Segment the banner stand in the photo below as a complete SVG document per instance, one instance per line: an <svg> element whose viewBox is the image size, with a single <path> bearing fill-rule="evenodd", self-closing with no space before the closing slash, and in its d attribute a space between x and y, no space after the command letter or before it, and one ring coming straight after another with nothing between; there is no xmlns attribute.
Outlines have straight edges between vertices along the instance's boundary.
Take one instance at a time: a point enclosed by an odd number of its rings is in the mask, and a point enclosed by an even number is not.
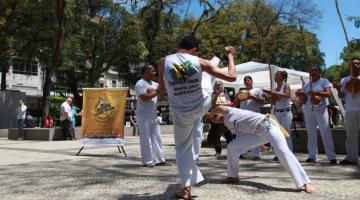
<svg viewBox="0 0 360 200"><path fill-rule="evenodd" d="M124 153L125 157L128 157L124 149L124 134L126 99L128 92L128 88L83 88L83 100L82 123L80 146L82 146L75 156L79 156L84 147L117 147L119 152L120 153Z"/></svg>
<svg viewBox="0 0 360 200"><path fill-rule="evenodd" d="M127 156L127 155L125 151L123 146L122 146L118 146L117 147L120 154L122 153L123 150L124 156L125 155L126 158ZM76 156L80 156L79 155L84 148L86 146L82 146L78 152L77 152ZM122 150L122 151L121 150L120 151L120 147L121 147Z"/></svg>
<svg viewBox="0 0 360 200"><path fill-rule="evenodd" d="M127 157L127 155L124 148L124 140L121 138L82 138L80 141L81 148L80 149L77 153L76 156L80 156L79 155L84 148L85 147L97 147L101 146L106 147L117 147L119 152L120 153L124 152L125 157ZM121 151L120 149L121 147Z"/></svg>

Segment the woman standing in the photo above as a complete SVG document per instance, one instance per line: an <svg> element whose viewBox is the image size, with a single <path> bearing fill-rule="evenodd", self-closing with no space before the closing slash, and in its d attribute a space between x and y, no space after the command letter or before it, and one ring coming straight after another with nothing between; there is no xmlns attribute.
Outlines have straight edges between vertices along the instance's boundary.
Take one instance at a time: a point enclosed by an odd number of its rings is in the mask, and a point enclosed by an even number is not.
<svg viewBox="0 0 360 200"><path fill-rule="evenodd" d="M277 85L275 91L271 92L274 106L274 115L280 124L286 129L290 136L285 139L290 150L293 151L293 147L291 135L291 124L293 117L292 111L291 108L291 101L290 103L291 92L289 84L287 82L287 76L288 76L286 71L277 71L274 78ZM274 160L277 160L277 157L275 157Z"/></svg>
<svg viewBox="0 0 360 200"><path fill-rule="evenodd" d="M336 155L334 149L334 145L331 131L329 123L329 116L327 111L328 99L331 94L330 87L331 89L331 83L326 79L320 77L321 72L320 68L316 67L312 67L309 72L310 78L310 83L305 84L304 89L305 95L307 96L307 100L304 106L304 113L306 125L308 136L308 158L305 162L316 163L317 156L318 152L317 139L317 128L318 126L325 148L326 153L330 164L337 164Z"/></svg>
<svg viewBox="0 0 360 200"><path fill-rule="evenodd" d="M227 143L230 143L232 140L232 133L227 129L225 125L221 124L219 124L211 123L211 125L207 138L207 142L211 145L213 145L216 153L215 154L216 157L219 158L221 157L222 146L220 140L221 136L225 137ZM219 105L229 105L231 104L230 99L227 93L224 92L223 82L221 81L216 81L213 90L214 90L212 96L212 106L213 108Z"/></svg>
<svg viewBox="0 0 360 200"><path fill-rule="evenodd" d="M243 80L246 88L246 90L249 94L249 98L245 100L241 101L237 98L235 99L234 104L235 106L239 105L239 108L246 110L249 110L255 112L260 113L260 107L265 101L265 100L262 96L263 94L261 89L259 88L254 88L253 85L253 81L251 76L245 76ZM259 160L261 155L261 150L260 146L251 150L252 160Z"/></svg>

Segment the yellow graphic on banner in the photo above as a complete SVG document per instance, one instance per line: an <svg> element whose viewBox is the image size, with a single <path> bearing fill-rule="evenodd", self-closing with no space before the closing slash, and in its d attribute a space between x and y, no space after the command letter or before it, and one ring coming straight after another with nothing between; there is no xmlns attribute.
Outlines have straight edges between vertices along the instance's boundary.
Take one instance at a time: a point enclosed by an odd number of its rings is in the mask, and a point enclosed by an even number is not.
<svg viewBox="0 0 360 200"><path fill-rule="evenodd" d="M81 137L84 138L124 138L124 123L126 100L127 92L127 88L118 88L114 89L100 88L93 88L89 89L83 89L83 105L82 124Z"/></svg>

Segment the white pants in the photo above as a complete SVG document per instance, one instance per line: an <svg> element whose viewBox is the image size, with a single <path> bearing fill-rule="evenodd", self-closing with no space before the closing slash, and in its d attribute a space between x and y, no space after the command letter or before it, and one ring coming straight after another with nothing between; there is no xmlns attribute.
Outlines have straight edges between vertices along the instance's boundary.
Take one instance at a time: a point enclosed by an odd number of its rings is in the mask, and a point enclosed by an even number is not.
<svg viewBox="0 0 360 200"><path fill-rule="evenodd" d="M270 142L274 149L279 161L290 174L297 188L301 188L306 184L310 183L310 180L302 167L299 162L294 155L289 149L286 142L285 138L279 127L272 122L268 123L258 130L256 134L242 134L228 144L227 149L227 159L228 163L227 172L229 177L238 177L239 167L239 156L250 149L260 145L266 143Z"/></svg>
<svg viewBox="0 0 360 200"><path fill-rule="evenodd" d="M281 125L286 129L289 135L286 139L287 144L290 150L293 151L293 145L291 135L292 130L291 129L291 125L293 117L293 115L291 111L285 112L276 112L275 110L274 115L280 124Z"/></svg>
<svg viewBox="0 0 360 200"><path fill-rule="evenodd" d="M194 157L194 161L195 159L196 161L200 154L201 144L203 140L203 125L202 118L198 118L200 119L195 120L193 130L192 128L193 140L193 145Z"/></svg>
<svg viewBox="0 0 360 200"><path fill-rule="evenodd" d="M316 108L315 107L313 112L310 108L306 108L305 110L304 108L304 113L308 138L308 142L307 146L308 152L308 157L313 159L316 160L318 154L317 133L317 127L319 127L320 134L322 138L327 156L328 160L336 159L336 156L334 148L334 144L330 127L329 122L329 116L326 108L324 109Z"/></svg>
<svg viewBox="0 0 360 200"><path fill-rule="evenodd" d="M346 159L347 160L351 162L358 162L358 147L359 139L360 119L360 111L354 111L350 112L346 112L345 115L345 124L347 132L346 145L346 150L347 154Z"/></svg>
<svg viewBox="0 0 360 200"><path fill-rule="evenodd" d="M140 144L141 152L142 164L144 165L148 164L153 163L157 164L165 161L162 150L162 142L160 132L160 126L158 121L156 118L152 119L148 119L140 117L138 114L137 119L137 123L139 128L139 132ZM151 140L151 145L150 143Z"/></svg>
<svg viewBox="0 0 360 200"><path fill-rule="evenodd" d="M211 97L209 96L204 99L203 106L200 108L190 113L181 113L173 112L173 124L175 144L176 158L176 162L178 169L181 181L182 187L187 187L198 183L204 180L204 179L194 159L194 154L193 143L194 139L193 134L193 130L196 124L196 121L200 119L211 107Z"/></svg>

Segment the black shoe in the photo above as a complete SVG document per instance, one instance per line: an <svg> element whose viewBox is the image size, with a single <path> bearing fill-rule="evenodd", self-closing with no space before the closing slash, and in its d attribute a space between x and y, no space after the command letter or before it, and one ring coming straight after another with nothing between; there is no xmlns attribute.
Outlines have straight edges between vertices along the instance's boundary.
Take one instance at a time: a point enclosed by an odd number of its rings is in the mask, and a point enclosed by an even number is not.
<svg viewBox="0 0 360 200"><path fill-rule="evenodd" d="M260 160L260 156L253 156L252 155L251 160L256 161Z"/></svg>
<svg viewBox="0 0 360 200"><path fill-rule="evenodd" d="M310 163L315 163L313 164L317 163L316 160L312 159L313 158L309 158L305 160L305 162Z"/></svg>
<svg viewBox="0 0 360 200"><path fill-rule="evenodd" d="M164 161L165 162L158 163L154 165L156 166L172 166L172 164Z"/></svg>
<svg viewBox="0 0 360 200"><path fill-rule="evenodd" d="M278 161L279 160L277 156L276 155L273 159L273 161Z"/></svg>
<svg viewBox="0 0 360 200"><path fill-rule="evenodd" d="M152 163L148 163L150 164L146 164L141 167L154 167L156 165Z"/></svg>
<svg viewBox="0 0 360 200"><path fill-rule="evenodd" d="M339 160L339 164L344 165L357 165L358 163L356 162L352 162L345 159L340 161Z"/></svg>
<svg viewBox="0 0 360 200"><path fill-rule="evenodd" d="M337 164L337 160L335 159L331 159L330 161L329 159L329 164Z"/></svg>

